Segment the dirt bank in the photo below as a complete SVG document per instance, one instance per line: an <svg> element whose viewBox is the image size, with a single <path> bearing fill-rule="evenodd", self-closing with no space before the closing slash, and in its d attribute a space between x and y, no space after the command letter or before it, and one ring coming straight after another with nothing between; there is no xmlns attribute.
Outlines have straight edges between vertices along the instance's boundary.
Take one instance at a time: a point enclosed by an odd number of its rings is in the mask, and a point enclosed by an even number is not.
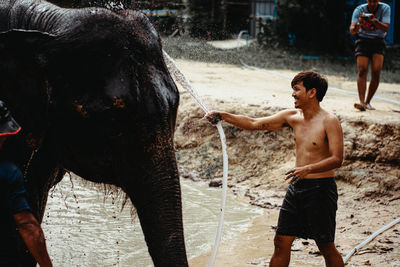
<svg viewBox="0 0 400 267"><path fill-rule="evenodd" d="M329 90L323 102L322 107L337 114L343 127L345 144L345 158L343 166L336 172L340 197L337 224L337 242L339 251L344 255L371 233L377 230L385 224L400 216L400 182L400 117L398 105L376 100L372 103L378 111L359 112L352 107L358 96ZM236 240L223 245L217 257L216 266L265 266L272 252L272 241L278 213L287 185L283 179L283 174L294 165L294 144L292 131L288 128L272 132L264 131L252 132L246 131L224 124L227 140L229 159L229 187L239 198L252 204L265 208L265 215L255 221L254 226ZM225 65L183 61L178 61L178 65L205 100L209 108L257 117L270 115L279 110L293 107L293 101L290 96L290 78L296 74L289 71L280 71L284 76ZM221 184L222 170L222 162L219 138L214 127L201 118L205 115L188 93L182 92L176 136L177 155L182 177L192 179L206 179L214 186ZM400 241L400 226L396 226L370 244L352 259L349 266L400 266L400 250L397 245ZM298 239L293 248L294 252L292 266L321 266L323 261L313 243ZM381 84L376 95L400 101L400 86L396 84ZM328 77L330 86L355 92L355 81L348 81L342 77ZM204 266L208 259L207 254L191 260L191 266Z"/></svg>

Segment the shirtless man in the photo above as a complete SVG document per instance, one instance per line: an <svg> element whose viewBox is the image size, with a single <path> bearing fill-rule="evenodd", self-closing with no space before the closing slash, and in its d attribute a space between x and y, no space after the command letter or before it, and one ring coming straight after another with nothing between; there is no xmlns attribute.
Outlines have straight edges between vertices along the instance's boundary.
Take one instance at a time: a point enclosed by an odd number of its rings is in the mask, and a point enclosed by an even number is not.
<svg viewBox="0 0 400 267"><path fill-rule="evenodd" d="M260 118L254 118L217 111L208 113L205 117L213 123L223 120L237 127L247 130L276 130L287 126L293 128L296 145L296 166L287 172L285 178L290 184L281 208L274 242L275 250L270 262L271 267L288 266L290 261L291 245L296 237L314 239L321 253L324 257L326 265L330 267L344 266L342 258L335 246L334 241L335 234L337 202L338 197L336 184L334 178L334 169L341 166L343 158L343 136L341 126L337 117L321 108L320 104L326 92L328 85L326 80L315 72L301 72L295 76L291 83L295 109L284 110L271 116Z"/></svg>

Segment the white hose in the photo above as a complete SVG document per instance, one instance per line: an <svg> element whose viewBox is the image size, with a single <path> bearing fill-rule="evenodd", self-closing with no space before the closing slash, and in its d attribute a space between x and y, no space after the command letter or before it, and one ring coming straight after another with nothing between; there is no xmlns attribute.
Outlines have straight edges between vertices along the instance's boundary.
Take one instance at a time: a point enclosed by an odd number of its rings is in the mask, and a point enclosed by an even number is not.
<svg viewBox="0 0 400 267"><path fill-rule="evenodd" d="M221 122L218 122L217 127L220 137L222 147L223 161L223 170L222 189L221 206L219 222L214 246L210 260L207 266L211 267L214 263L218 249L221 239L222 233L222 229L226 204L227 185L228 169L228 158L226 146L226 140L224 132L222 126ZM179 82L183 88L189 92L194 98L205 112L206 114L209 113L209 110L198 95L194 88L187 79L184 75L179 69L173 59L163 50L164 58L166 62L168 68L170 72L177 82Z"/></svg>
<svg viewBox="0 0 400 267"><path fill-rule="evenodd" d="M221 210L217 233L214 246L211 257L208 264L208 267L212 266L215 260L217 252L221 238L222 233L222 229L226 204L227 185L228 167L228 158L226 146L226 140L224 132L222 126L221 122L218 122L217 127L219 133L222 146L223 158L223 172L222 187Z"/></svg>
<svg viewBox="0 0 400 267"><path fill-rule="evenodd" d="M344 263L346 264L350 257L355 253L362 247L369 243L371 241L378 235L394 226L396 224L400 222L400 217L390 223L386 225L371 235L361 243L355 247L346 255L344 259Z"/></svg>
<svg viewBox="0 0 400 267"><path fill-rule="evenodd" d="M198 95L194 88L189 81L185 76L179 69L176 64L174 60L163 50L163 53L166 64L170 72L177 82L187 91L191 94L206 114L209 113L209 110Z"/></svg>

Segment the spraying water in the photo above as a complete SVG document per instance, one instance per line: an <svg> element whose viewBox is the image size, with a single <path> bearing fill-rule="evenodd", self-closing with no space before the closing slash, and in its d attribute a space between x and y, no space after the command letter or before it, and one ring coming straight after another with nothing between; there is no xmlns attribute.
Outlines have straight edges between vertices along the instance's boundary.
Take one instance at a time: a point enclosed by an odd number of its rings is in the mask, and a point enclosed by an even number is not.
<svg viewBox="0 0 400 267"><path fill-rule="evenodd" d="M212 266L215 260L222 234L222 229L224 218L226 203L227 186L228 166L228 157L226 147L226 140L224 132L222 126L221 122L218 122L217 127L219 133L222 146L223 162L223 171L222 188L221 207L221 211L215 242L210 260L208 266ZM186 90L191 94L205 112L206 114L209 113L209 110L198 95L194 88L185 76L179 69L173 59L163 50L163 54L168 68L174 79Z"/></svg>

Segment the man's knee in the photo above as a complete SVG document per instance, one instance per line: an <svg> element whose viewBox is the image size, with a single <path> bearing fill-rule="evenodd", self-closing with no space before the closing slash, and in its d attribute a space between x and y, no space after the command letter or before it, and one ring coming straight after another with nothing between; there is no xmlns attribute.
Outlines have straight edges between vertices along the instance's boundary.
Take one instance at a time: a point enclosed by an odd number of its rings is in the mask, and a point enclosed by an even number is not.
<svg viewBox="0 0 400 267"><path fill-rule="evenodd" d="M331 254L336 254L337 252L335 245L333 242L328 242L330 243L317 243L317 245L322 255L323 254L324 256L333 255Z"/></svg>
<svg viewBox="0 0 400 267"><path fill-rule="evenodd" d="M287 236L275 235L274 239L274 243L275 249L280 250L286 250L290 249L295 237Z"/></svg>
<svg viewBox="0 0 400 267"><path fill-rule="evenodd" d="M328 263L327 266L343 267L344 265L343 259L339 252L336 248L334 243L332 242L330 243L317 243L317 245L326 262Z"/></svg>
<svg viewBox="0 0 400 267"><path fill-rule="evenodd" d="M278 247L282 246L283 242L283 240L279 235L275 235L274 240L274 246L276 247Z"/></svg>
<svg viewBox="0 0 400 267"><path fill-rule="evenodd" d="M368 67L360 66L358 68L358 75L359 77L363 77L367 76L368 71Z"/></svg>
<svg viewBox="0 0 400 267"><path fill-rule="evenodd" d="M371 80L374 80L379 81L380 77L381 69L372 69L371 74Z"/></svg>

